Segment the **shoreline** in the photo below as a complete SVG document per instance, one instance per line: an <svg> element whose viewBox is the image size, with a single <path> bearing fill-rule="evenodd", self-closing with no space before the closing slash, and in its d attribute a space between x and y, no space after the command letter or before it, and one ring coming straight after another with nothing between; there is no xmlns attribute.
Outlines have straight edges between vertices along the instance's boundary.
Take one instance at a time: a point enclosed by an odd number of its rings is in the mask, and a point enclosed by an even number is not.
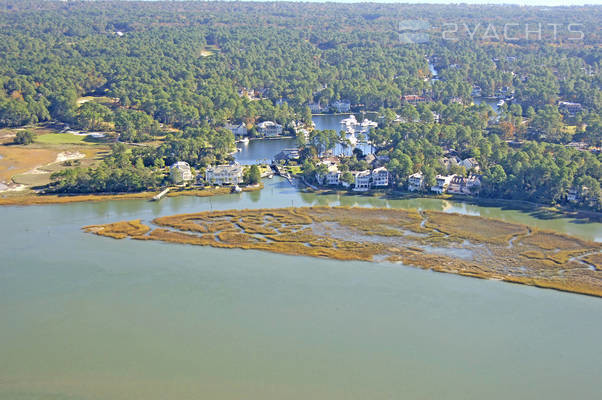
<svg viewBox="0 0 602 400"><path fill-rule="evenodd" d="M93 202L119 200L128 200L145 199L151 201L160 191L145 191L143 192L121 193L101 193L79 194L38 194L34 193L18 194L14 192L5 197L0 197L0 206L23 206L53 204L64 204L84 202ZM223 187L216 187L204 189L172 189L165 197L189 196L206 197L229 194L232 193L230 185ZM263 189L263 183L256 186L246 186L242 188L242 192L248 192L257 191Z"/></svg>
<svg viewBox="0 0 602 400"><path fill-rule="evenodd" d="M602 212L590 210L585 210L564 206L556 206L522 200L515 200L499 198L486 198L452 194L434 195L413 192L397 191L391 189L353 192L354 191L341 190L319 187L315 188L302 180L305 186L302 190L320 195L325 194L334 194L346 196L351 196L356 195L371 198L382 198L390 200L425 199L447 200L461 203L472 204L478 206L508 208L521 211L530 212L546 212L554 214L560 217L571 218L588 219L592 222L602 223Z"/></svg>

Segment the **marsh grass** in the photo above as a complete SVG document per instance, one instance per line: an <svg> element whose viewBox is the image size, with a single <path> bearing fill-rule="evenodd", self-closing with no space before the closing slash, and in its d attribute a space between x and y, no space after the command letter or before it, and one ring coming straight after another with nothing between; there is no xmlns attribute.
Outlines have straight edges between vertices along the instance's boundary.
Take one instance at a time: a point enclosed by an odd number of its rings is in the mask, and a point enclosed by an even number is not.
<svg viewBox="0 0 602 400"><path fill-rule="evenodd" d="M295 208L219 211L177 215L157 218L152 222L161 227L149 232L150 228L136 221L86 227L88 232L119 239L127 237L144 240L152 240L227 248L262 250L285 254L332 258L337 260L388 261L434 271L486 279L493 279L598 296L602 296L602 272L599 268L602 260L602 245L565 235L533 229L523 225L478 217L429 211L423 212L387 209L332 207ZM459 250L471 252L470 259L462 258Z"/></svg>

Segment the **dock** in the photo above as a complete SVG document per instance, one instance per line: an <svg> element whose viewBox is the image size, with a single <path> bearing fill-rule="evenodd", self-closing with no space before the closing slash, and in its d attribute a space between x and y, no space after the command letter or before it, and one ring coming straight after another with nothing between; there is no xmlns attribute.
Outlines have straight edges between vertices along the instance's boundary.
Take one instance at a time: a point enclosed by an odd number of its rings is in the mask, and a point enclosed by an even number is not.
<svg viewBox="0 0 602 400"><path fill-rule="evenodd" d="M161 192L153 197L152 200L153 201L158 201L162 199L170 190L170 188L166 188Z"/></svg>

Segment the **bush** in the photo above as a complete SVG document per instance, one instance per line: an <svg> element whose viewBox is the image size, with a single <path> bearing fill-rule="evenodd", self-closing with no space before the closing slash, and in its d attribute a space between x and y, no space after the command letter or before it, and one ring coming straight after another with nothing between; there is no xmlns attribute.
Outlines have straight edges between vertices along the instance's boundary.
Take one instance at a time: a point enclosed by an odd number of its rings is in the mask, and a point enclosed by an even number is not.
<svg viewBox="0 0 602 400"><path fill-rule="evenodd" d="M18 131L14 140L14 143L22 145L27 145L33 143L33 142L35 138L35 134L32 132L28 130L24 131Z"/></svg>

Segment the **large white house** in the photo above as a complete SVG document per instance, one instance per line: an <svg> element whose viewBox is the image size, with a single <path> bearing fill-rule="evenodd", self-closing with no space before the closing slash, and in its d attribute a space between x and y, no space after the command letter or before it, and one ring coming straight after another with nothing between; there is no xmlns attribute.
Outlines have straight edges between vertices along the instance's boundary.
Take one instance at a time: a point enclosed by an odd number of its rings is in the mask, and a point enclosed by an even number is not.
<svg viewBox="0 0 602 400"><path fill-rule="evenodd" d="M190 165L186 162L182 161L178 161L170 166L170 178L173 183L178 184L182 184L193 180L193 177Z"/></svg>
<svg viewBox="0 0 602 400"><path fill-rule="evenodd" d="M270 137L281 136L283 129L282 125L276 123L272 121L265 121L258 124L257 127L258 132L266 137Z"/></svg>
<svg viewBox="0 0 602 400"><path fill-rule="evenodd" d="M338 100L331 104L331 106L339 113L343 113L348 112L350 111L351 103L347 101L344 101Z"/></svg>
<svg viewBox="0 0 602 400"><path fill-rule="evenodd" d="M408 190L411 191L417 191L422 190L424 182L424 178L422 172L418 172L413 174L408 177Z"/></svg>
<svg viewBox="0 0 602 400"><path fill-rule="evenodd" d="M206 170L205 179L206 182L218 185L231 184L240 184L243 179L243 168L239 163L235 163L230 165L224 165L208 166Z"/></svg>
<svg viewBox="0 0 602 400"><path fill-rule="evenodd" d="M452 175L437 175L436 179L436 183L435 185L431 187L431 192L432 191L439 194L446 192L449 185L452 180L456 175L454 174Z"/></svg>
<svg viewBox="0 0 602 400"><path fill-rule="evenodd" d="M227 124L225 127L233 133L236 138L247 136L248 133L246 125L243 123L239 123L241 124Z"/></svg>
<svg viewBox="0 0 602 400"><path fill-rule="evenodd" d="M365 171L354 172L354 189L352 190L359 191L368 191L371 187L371 170L363 170Z"/></svg>
<svg viewBox="0 0 602 400"><path fill-rule="evenodd" d="M384 187L389 185L389 175L388 170L384 167L380 167L373 170L371 176L372 174L372 185L378 187Z"/></svg>

